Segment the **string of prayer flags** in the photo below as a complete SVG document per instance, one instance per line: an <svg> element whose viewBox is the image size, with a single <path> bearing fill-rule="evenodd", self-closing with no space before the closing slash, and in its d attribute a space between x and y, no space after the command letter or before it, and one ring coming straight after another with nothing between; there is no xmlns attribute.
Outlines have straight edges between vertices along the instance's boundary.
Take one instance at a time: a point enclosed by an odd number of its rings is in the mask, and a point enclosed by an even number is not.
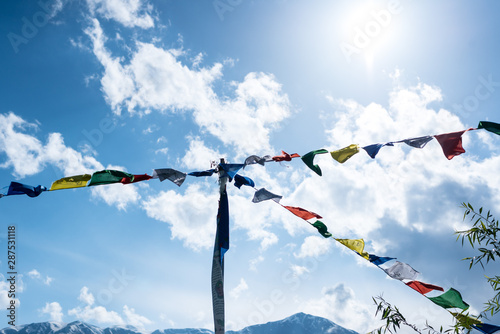
<svg viewBox="0 0 500 334"><path fill-rule="evenodd" d="M273 160L277 162L284 161L291 161L292 159L293 158L300 157L300 155L296 153L291 154L291 155L285 152L286 151L281 151L282 153L281 155L272 157L272 161Z"/></svg>
<svg viewBox="0 0 500 334"><path fill-rule="evenodd" d="M133 181L134 175L122 171L112 170L102 170L104 171L99 171L92 174L91 178L87 186L91 186L102 185L107 184L120 183L123 178L131 178Z"/></svg>
<svg viewBox="0 0 500 334"><path fill-rule="evenodd" d="M477 128L480 129L484 129L495 134L500 135L500 124L486 121L480 121Z"/></svg>
<svg viewBox="0 0 500 334"><path fill-rule="evenodd" d="M424 295L429 292L434 290L443 291L445 290L441 287L434 285L418 281L411 281L406 283L404 283L413 289Z"/></svg>
<svg viewBox="0 0 500 334"><path fill-rule="evenodd" d="M313 162L316 155L328 153L329 152L325 149L318 149L320 150L316 150L309 152L301 157L302 161L312 170L320 176L322 176L322 172L319 166L314 164Z"/></svg>
<svg viewBox="0 0 500 334"><path fill-rule="evenodd" d="M36 197L40 195L43 191L47 191L46 187L40 185L36 186L32 186L16 182L11 182L8 189L7 194L0 196L1 197L5 196L18 195L22 195L24 194L30 197Z"/></svg>
<svg viewBox="0 0 500 334"><path fill-rule="evenodd" d="M340 163L344 163L345 162L354 155L358 153L359 151L359 145L356 144L352 144L344 148L334 151L330 152L332 158Z"/></svg>
<svg viewBox="0 0 500 334"><path fill-rule="evenodd" d="M175 184L180 187L182 185L186 178L187 174L170 168L165 168L163 169L154 169L153 172L152 178L159 178L160 182L161 182L167 179L171 181Z"/></svg>
<svg viewBox="0 0 500 334"><path fill-rule="evenodd" d="M364 248L365 244L363 239L334 239L336 240L348 248L354 251L364 258L369 259L369 254L365 252L364 253Z"/></svg>
<svg viewBox="0 0 500 334"><path fill-rule="evenodd" d="M211 170L201 171L190 172L188 175L198 177L212 176L216 171L215 169L209 169Z"/></svg>
<svg viewBox="0 0 500 334"><path fill-rule="evenodd" d="M223 174L222 172L222 176L226 176L226 174L229 178L230 183L234 177L239 170L243 167L244 167L244 164L222 164L222 162L219 166L221 167L224 172Z"/></svg>
<svg viewBox="0 0 500 334"><path fill-rule="evenodd" d="M474 130L473 128L469 128L469 129L456 132L437 135L434 136L438 141L442 148L444 154L447 158L449 160L456 156L466 152L462 145L462 136L465 132L470 130Z"/></svg>
<svg viewBox="0 0 500 334"><path fill-rule="evenodd" d="M258 203L263 201L272 199L273 200L278 203L282 198L282 196L274 194L270 192L264 188L261 188L255 192L254 196L252 200L253 203Z"/></svg>
<svg viewBox="0 0 500 334"><path fill-rule="evenodd" d="M311 224L311 225L315 227L322 236L326 238L332 237L332 233L328 232L326 225L322 222L318 220L317 221Z"/></svg>
<svg viewBox="0 0 500 334"><path fill-rule="evenodd" d="M87 186L87 182L91 179L91 175L89 174L82 174L84 175L79 175L67 177L62 178L53 182L49 190L51 191L55 190L66 189L85 187Z"/></svg>
<svg viewBox="0 0 500 334"><path fill-rule="evenodd" d="M295 215L305 220L309 220L313 218L317 218L320 219L323 218L319 215L315 213L304 209L299 207L288 206L284 206L284 207Z"/></svg>
<svg viewBox="0 0 500 334"><path fill-rule="evenodd" d="M265 165L265 162L273 161L273 158L269 155L265 155L267 156L260 157L256 155L251 155L245 159L244 165L246 165L243 168L248 165L253 164L259 164L263 166Z"/></svg>
<svg viewBox="0 0 500 334"><path fill-rule="evenodd" d="M435 297L428 297L431 301L440 306L444 308L459 308L465 310L469 309L469 305L463 301L460 292L454 289L455 288L450 288L448 291L439 296Z"/></svg>
<svg viewBox="0 0 500 334"><path fill-rule="evenodd" d="M224 254L229 250L229 210L228 199L225 184L221 190L221 191L217 216L217 226L214 247L212 269L211 278L213 311L215 334L225 334L225 316L224 293Z"/></svg>
<svg viewBox="0 0 500 334"><path fill-rule="evenodd" d="M412 147L417 148L421 148L425 147L426 144L433 139L433 136L421 136L423 137L419 137L407 139L399 141L397 142L403 142Z"/></svg>
<svg viewBox="0 0 500 334"><path fill-rule="evenodd" d="M392 266L386 269L383 269L386 273L389 276L395 279L400 280L408 279L409 280L414 280L417 276L420 273L414 269L409 265L405 263L399 262L401 261L396 261Z"/></svg>
<svg viewBox="0 0 500 334"><path fill-rule="evenodd" d="M381 257L371 254L369 254L369 258L368 260L374 264L378 266L379 266L391 260L395 259L397 258L387 257Z"/></svg>
<svg viewBox="0 0 500 334"><path fill-rule="evenodd" d="M378 153L381 147L386 146L393 146L395 145L391 142L389 142L385 144L374 144L363 147L363 148L368 154L373 160Z"/></svg>
<svg viewBox="0 0 500 334"><path fill-rule="evenodd" d="M127 184L134 183L142 181L150 180L153 177L147 174L142 174L140 175L133 175L133 177L132 178L128 177L124 177L120 182L123 184Z"/></svg>
<svg viewBox="0 0 500 334"><path fill-rule="evenodd" d="M492 334L500 330L500 327L495 325L480 323L481 324L472 325L471 327L478 330L479 331L486 334Z"/></svg>
<svg viewBox="0 0 500 334"><path fill-rule="evenodd" d="M234 185L239 189L240 189L242 185L253 187L255 187L255 184L253 180L247 177L236 174L234 177Z"/></svg>

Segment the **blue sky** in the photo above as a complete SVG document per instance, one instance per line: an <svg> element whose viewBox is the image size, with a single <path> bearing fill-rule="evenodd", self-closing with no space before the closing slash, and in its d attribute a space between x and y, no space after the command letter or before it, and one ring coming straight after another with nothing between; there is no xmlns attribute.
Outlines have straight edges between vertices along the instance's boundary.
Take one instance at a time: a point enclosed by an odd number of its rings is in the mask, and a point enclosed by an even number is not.
<svg viewBox="0 0 500 334"><path fill-rule="evenodd" d="M11 181L48 186L59 178L110 168L137 174L152 173L152 168L172 168L186 172L209 169L211 161L222 157L237 164L252 154L304 153L322 148L332 151L353 144L365 145L462 130L477 125L480 120L500 121L495 110L500 98L497 2L416 1L250 1L42 0L38 2L25 0L0 3L1 66L0 155L0 186L8 186ZM167 181L152 180L131 185L117 185L48 192L34 199L19 195L0 199L0 235L5 246L8 225L16 225L18 251L17 324L46 321L67 322L81 320L101 326L130 325L146 330L177 327L212 327L210 275L218 195L217 177L209 178L188 178L181 188ZM458 290L476 315L491 293L483 275L498 273L498 265L470 270L462 259L473 252L454 240L454 229L466 228L459 205L464 201L499 212L499 137L483 130L464 133L464 154L447 161L436 139L420 150L401 145L383 148L374 161L363 151L342 165L325 155L316 157L324 176L317 176L299 160L246 167L243 174L252 178L257 185L283 196L282 204L302 207L320 214L332 235L339 238L364 238L368 253L396 257L421 272L420 281ZM229 186L231 247L225 258L226 317L228 330L279 319L300 311L325 317L343 326L362 332L378 326L371 297L382 294L417 324L446 325L452 323L451 315L332 240L322 239L312 227L272 202L252 203L254 189ZM1 262L0 307L6 314L6 247ZM0 326L8 326L5 315Z"/></svg>

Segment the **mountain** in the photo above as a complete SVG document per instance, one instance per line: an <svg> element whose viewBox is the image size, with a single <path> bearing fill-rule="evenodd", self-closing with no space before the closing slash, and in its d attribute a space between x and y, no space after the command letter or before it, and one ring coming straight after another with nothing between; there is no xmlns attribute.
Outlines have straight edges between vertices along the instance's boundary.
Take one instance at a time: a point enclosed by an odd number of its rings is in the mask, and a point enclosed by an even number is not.
<svg viewBox="0 0 500 334"><path fill-rule="evenodd" d="M344 328L327 319L302 313L298 313L282 320L247 327L239 331L226 331L227 334L326 334L357 334L357 332L350 330ZM136 329L130 326L117 326L105 328L104 329L78 321L66 324L62 324L51 322L35 323L31 324L5 328L0 330L0 334L144 334L145 332ZM150 334L213 334L213 331L206 329L167 329L163 330L155 330Z"/></svg>

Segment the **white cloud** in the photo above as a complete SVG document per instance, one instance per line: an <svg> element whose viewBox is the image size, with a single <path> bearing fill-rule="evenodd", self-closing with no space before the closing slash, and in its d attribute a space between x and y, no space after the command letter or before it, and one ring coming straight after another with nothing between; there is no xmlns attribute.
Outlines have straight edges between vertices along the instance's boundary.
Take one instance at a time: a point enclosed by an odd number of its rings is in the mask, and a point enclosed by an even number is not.
<svg viewBox="0 0 500 334"><path fill-rule="evenodd" d="M62 322L63 316L62 308L60 304L57 302L52 302L50 303L46 303L46 305L41 309L41 313L44 314L49 314L50 316L50 321L58 322Z"/></svg>
<svg viewBox="0 0 500 334"><path fill-rule="evenodd" d="M333 287L323 288L322 292L323 296L318 299L311 299L305 302L303 310L304 312L327 318L344 327L355 330L361 333L371 329L376 328L377 323L373 315L373 311L361 301L357 300L354 291L342 283Z"/></svg>
<svg viewBox="0 0 500 334"><path fill-rule="evenodd" d="M86 0L92 15L96 13L108 20L114 20L127 27L137 27L145 29L154 27L154 20L151 15L152 7L147 1L139 0Z"/></svg>
<svg viewBox="0 0 500 334"><path fill-rule="evenodd" d="M130 308L126 305L124 305L123 310L124 316L125 314L127 324L128 324L135 327L139 329L144 329L144 326L152 323L149 319L136 313L134 309Z"/></svg>
<svg viewBox="0 0 500 334"><path fill-rule="evenodd" d="M237 299L238 299L242 292L248 290L248 286L246 282L243 278L241 278L239 284L229 292L232 298Z"/></svg>
<svg viewBox="0 0 500 334"><path fill-rule="evenodd" d="M38 270L34 269L29 272L28 271L28 275L31 279L38 280L42 281L45 285L50 285L50 284L53 280L54 279L48 276L47 275L44 279Z"/></svg>
<svg viewBox="0 0 500 334"><path fill-rule="evenodd" d="M291 265L290 269L291 269L294 276L299 277L309 272L309 271L306 267L297 265Z"/></svg>
<svg viewBox="0 0 500 334"><path fill-rule="evenodd" d="M332 247L332 243L335 242L330 238L325 238L317 236L309 236L304 239L303 245L302 243L299 253L293 255L297 258L316 257L320 256L329 252Z"/></svg>
<svg viewBox="0 0 500 334"><path fill-rule="evenodd" d="M84 303L90 306L94 304L95 300L95 299L92 293L90 293L88 288L85 285L81 290L78 299L79 300Z"/></svg>
<svg viewBox="0 0 500 334"><path fill-rule="evenodd" d="M92 307L95 301L94 295L90 292L88 288L84 286L81 290L79 295L78 300L86 304L83 308L79 306L68 311L68 315L74 316L78 319L89 322L90 321L95 321L100 324L103 323L107 323L117 325L122 325L126 323L123 320L116 312L112 311L107 311L105 307L99 306Z"/></svg>
<svg viewBox="0 0 500 334"><path fill-rule="evenodd" d="M281 86L272 75L263 73L250 73L246 75L243 82L233 82L234 98L218 97L212 87L215 81L222 77L222 64L216 63L211 67L194 66L190 68L182 63L178 58L182 51L176 50L166 50L147 43L137 42L137 50L132 54L130 62L126 65L121 58L114 58L105 46L106 38L98 21L94 18L93 25L85 31L92 41L94 53L105 69L101 82L106 101L110 104L115 113L120 114L124 108L131 113L147 113L153 110L176 112L192 112L195 122L204 130L215 136L225 144L234 146L240 155L269 153L270 147L270 133L279 123L290 115L290 103L286 94L282 93Z"/></svg>
<svg viewBox="0 0 500 334"><path fill-rule="evenodd" d="M12 300L8 297L8 293L10 286L10 284L6 281L4 276L0 273L0 306L2 309L6 309L10 304L10 300ZM17 301L16 299L16 303L17 305Z"/></svg>
<svg viewBox="0 0 500 334"><path fill-rule="evenodd" d="M210 148L205 145L204 141L197 137L191 138L190 136L189 141L189 147L181 161L184 166L190 169L200 170L204 170L209 169L212 161L220 161L217 159L222 158L221 153Z"/></svg>

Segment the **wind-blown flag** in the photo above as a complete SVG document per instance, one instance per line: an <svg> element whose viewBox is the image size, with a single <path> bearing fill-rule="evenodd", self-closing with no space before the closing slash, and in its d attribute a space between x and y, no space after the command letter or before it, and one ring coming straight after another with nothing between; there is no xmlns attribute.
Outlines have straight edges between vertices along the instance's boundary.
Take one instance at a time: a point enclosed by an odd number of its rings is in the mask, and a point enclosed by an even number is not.
<svg viewBox="0 0 500 334"><path fill-rule="evenodd" d="M404 283L413 289L424 295L429 292L434 290L443 291L445 290L441 287L434 285L418 281L411 281L406 283Z"/></svg>
<svg viewBox="0 0 500 334"><path fill-rule="evenodd" d="M417 148L421 148L425 147L426 144L434 138L431 136L425 136L421 137L411 138L399 141L397 142L403 142L412 147Z"/></svg>
<svg viewBox="0 0 500 334"><path fill-rule="evenodd" d="M410 280L414 280L417 276L420 273L414 269L409 265L408 264L397 261L396 261L394 265L393 264L390 268L384 269L383 269L386 273L389 276L395 279L400 280L406 279Z"/></svg>
<svg viewBox="0 0 500 334"><path fill-rule="evenodd" d="M291 155L285 152L286 151L280 151L283 153L279 156L275 156L271 159L277 162L284 161L291 161L292 159L293 158L300 157L300 155L296 153L291 154Z"/></svg>
<svg viewBox="0 0 500 334"><path fill-rule="evenodd" d="M224 294L224 255L229 248L229 210L227 193L224 185L220 197L217 218L217 227L214 248L211 280L214 323L214 328L215 334L225 334L225 317Z"/></svg>
<svg viewBox="0 0 500 334"><path fill-rule="evenodd" d="M187 174L170 168L166 168L162 169L154 169L153 172L152 178L159 178L160 182L161 182L167 179L171 181L180 187L182 185L186 178Z"/></svg>
<svg viewBox="0 0 500 334"><path fill-rule="evenodd" d="M330 152L331 155L333 159L334 159L340 163L344 163L346 161L351 157L359 152L359 145L355 144L352 144L344 148L334 151Z"/></svg>
<svg viewBox="0 0 500 334"><path fill-rule="evenodd" d="M354 251L364 258L369 259L369 254L365 252L364 253L364 248L365 244L363 239L334 239L336 240L348 248Z"/></svg>
<svg viewBox="0 0 500 334"><path fill-rule="evenodd" d="M220 165L224 172L221 176L223 177L227 175L229 178L230 183L234 177L239 170L243 167L244 167L244 164L223 164L221 163Z"/></svg>
<svg viewBox="0 0 500 334"><path fill-rule="evenodd" d="M392 260L397 258L387 257L381 257L371 254L369 254L369 261L378 266L383 264L391 260Z"/></svg>
<svg viewBox="0 0 500 334"><path fill-rule="evenodd" d="M308 219L316 218L320 219L323 218L319 215L315 213L304 209L299 207L287 206L283 206L295 215L305 220L310 220Z"/></svg>
<svg viewBox="0 0 500 334"><path fill-rule="evenodd" d="M438 141L442 148L444 154L447 158L449 160L456 156L466 152L462 145L462 136L466 131L473 130L473 128L469 128L469 129L461 131L450 133L435 135L434 136Z"/></svg>
<svg viewBox="0 0 500 334"><path fill-rule="evenodd" d="M122 171L112 170L102 170L104 171L99 171L92 174L91 178L88 184L88 186L102 185L107 184L120 183L123 178L130 178L133 180L134 175Z"/></svg>
<svg viewBox="0 0 500 334"><path fill-rule="evenodd" d="M459 308L465 310L469 309L469 305L463 301L460 292L452 288L451 287L448 291L441 295L436 297L428 297L431 301L440 306L444 308Z"/></svg>
<svg viewBox="0 0 500 334"><path fill-rule="evenodd" d="M66 189L85 187L87 186L87 182L91 179L91 175L89 174L82 174L84 175L79 175L67 177L62 178L53 182L49 190L51 191L55 190Z"/></svg>
<svg viewBox="0 0 500 334"><path fill-rule="evenodd" d="M460 322L460 326L461 325L468 329L472 329L473 325L483 324L482 323L479 319L478 319L465 314L453 312L449 312Z"/></svg>
<svg viewBox="0 0 500 334"><path fill-rule="evenodd" d="M256 203L267 200L271 199L278 203L281 200L282 196L274 194L270 192L264 188L261 188L255 192L252 202Z"/></svg>
<svg viewBox="0 0 500 334"><path fill-rule="evenodd" d="M128 177L124 177L120 182L123 184L127 184L134 183L142 181L150 180L153 177L151 176L146 174L142 174L140 175L133 175L133 177L132 178Z"/></svg>
<svg viewBox="0 0 500 334"><path fill-rule="evenodd" d="M242 185L253 187L255 187L255 184L253 180L247 177L236 174L234 177L234 185L239 189L240 189Z"/></svg>
<svg viewBox="0 0 500 334"><path fill-rule="evenodd" d="M36 186L32 186L16 182L11 182L8 189L7 194L2 196L21 195L25 194L30 197L36 197L40 195L43 191L47 191L46 187L40 185Z"/></svg>
<svg viewBox="0 0 500 334"><path fill-rule="evenodd" d="M188 173L188 175L198 177L212 176L215 172L215 169L209 169L211 170L201 171L197 171Z"/></svg>
<svg viewBox="0 0 500 334"><path fill-rule="evenodd" d="M500 135L500 124L486 121L480 121L477 128L480 129L484 129L495 134Z"/></svg>
<svg viewBox="0 0 500 334"><path fill-rule="evenodd" d="M329 152L325 149L318 149L320 150L315 150L308 153L301 157L301 158L306 165L312 170L320 176L322 176L322 172L319 166L314 164L313 162L316 155L328 153Z"/></svg>
<svg viewBox="0 0 500 334"><path fill-rule="evenodd" d="M386 146L393 146L395 145L391 142L389 142L385 144L374 144L363 147L362 147L368 154L372 159L374 159L378 153L381 147Z"/></svg>
<svg viewBox="0 0 500 334"><path fill-rule="evenodd" d="M265 165L265 162L273 161L273 158L269 155L265 155L267 156L260 157L256 155L251 155L245 159L244 165L246 165L242 168L246 168L244 167L251 164L259 164L263 166Z"/></svg>
<svg viewBox="0 0 500 334"><path fill-rule="evenodd" d="M332 237L332 234L328 232L326 225L322 222L318 220L317 221L311 224L311 225L315 227L322 236L326 238L331 237Z"/></svg>
<svg viewBox="0 0 500 334"><path fill-rule="evenodd" d="M500 328L499 326L488 324L482 323L480 324L472 325L472 327L478 330L483 333L488 334L492 334L500 330Z"/></svg>

